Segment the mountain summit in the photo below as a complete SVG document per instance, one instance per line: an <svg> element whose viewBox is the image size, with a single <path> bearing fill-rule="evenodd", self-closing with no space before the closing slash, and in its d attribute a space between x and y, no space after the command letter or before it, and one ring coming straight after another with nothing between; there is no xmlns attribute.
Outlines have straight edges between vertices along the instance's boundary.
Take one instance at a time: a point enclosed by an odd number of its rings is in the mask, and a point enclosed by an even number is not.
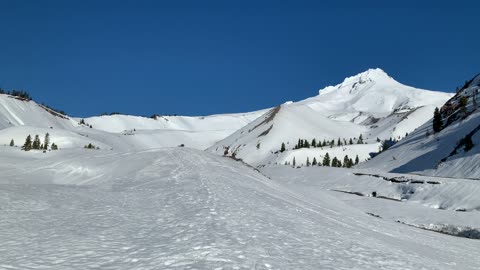
<svg viewBox="0 0 480 270"><path fill-rule="evenodd" d="M362 73L347 78L341 83L335 86L329 86L321 90L319 95L299 102L287 103L273 109L258 119L211 147L211 151L221 154L227 153L243 159L248 163L256 165L265 165L269 163L292 163L294 157L304 162L308 159L322 160L328 149L299 149L295 146L299 140L321 142L334 140L337 146L339 140L343 143L342 147L334 147L328 150L333 159L332 153L336 153L338 159L343 159L346 154L352 157L358 155L362 161L369 158L369 153L378 151L380 147L379 141L392 138L400 139L431 118L434 108L443 105L453 94L418 89L404 85L396 81L380 69L370 69ZM364 140L361 146L344 143L357 140L361 134ZM287 151L278 153L283 142Z"/></svg>

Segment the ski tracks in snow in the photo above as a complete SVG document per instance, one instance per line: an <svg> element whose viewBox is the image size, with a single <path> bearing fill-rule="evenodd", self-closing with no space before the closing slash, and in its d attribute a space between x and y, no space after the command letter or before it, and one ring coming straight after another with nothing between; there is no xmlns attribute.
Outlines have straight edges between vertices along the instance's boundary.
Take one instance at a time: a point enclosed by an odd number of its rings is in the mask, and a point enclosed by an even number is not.
<svg viewBox="0 0 480 270"><path fill-rule="evenodd" d="M341 217L342 208L332 208L307 201L275 184L252 169L232 160L188 149L169 149L125 155L122 162L116 161L116 168L125 170L110 179L106 178L94 185L86 186L54 185L0 185L0 269L218 269L396 269L452 269L452 265L445 264L455 255L442 254L442 261L438 261L438 254L428 251L420 257L421 246L416 243L402 243L399 239L373 230L383 224L362 227L363 221L355 221L355 217Z"/></svg>

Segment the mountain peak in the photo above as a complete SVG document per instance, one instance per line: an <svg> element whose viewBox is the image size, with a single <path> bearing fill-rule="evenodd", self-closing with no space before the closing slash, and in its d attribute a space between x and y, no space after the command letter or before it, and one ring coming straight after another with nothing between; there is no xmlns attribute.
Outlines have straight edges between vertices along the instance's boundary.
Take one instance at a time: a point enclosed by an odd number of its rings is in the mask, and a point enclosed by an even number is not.
<svg viewBox="0 0 480 270"><path fill-rule="evenodd" d="M348 89L350 93L351 90L367 83L386 84L390 84L396 82L393 78L389 76L386 72L379 68L372 68L374 69L369 69L363 72L353 76L345 78L342 83L334 86L329 86L323 89L319 90L319 94L322 95L334 92L340 89Z"/></svg>

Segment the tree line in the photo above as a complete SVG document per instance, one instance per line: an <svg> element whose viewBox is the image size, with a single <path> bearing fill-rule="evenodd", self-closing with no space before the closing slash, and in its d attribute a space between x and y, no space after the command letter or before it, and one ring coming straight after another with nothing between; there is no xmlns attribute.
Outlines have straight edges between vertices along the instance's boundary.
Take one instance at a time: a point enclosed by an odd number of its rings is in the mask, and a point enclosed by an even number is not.
<svg viewBox="0 0 480 270"><path fill-rule="evenodd" d="M30 100L32 99L29 93L23 90L10 90L12 91L5 90L1 88L0 89L0 94L5 94L18 97L26 100Z"/></svg>
<svg viewBox="0 0 480 270"><path fill-rule="evenodd" d="M357 154L354 160L347 155L344 156L343 161L343 162L339 159L337 157L333 157L333 159L331 159L329 153L327 152L324 157L322 161L317 161L316 157L315 156L311 162L309 157L307 157L305 165L308 167L313 166L318 166L337 167L350 168L359 163L359 158ZM294 156L292 162L289 162L285 161L284 165L292 166L293 167L297 167L297 163L295 158Z"/></svg>
<svg viewBox="0 0 480 270"><path fill-rule="evenodd" d="M46 151L50 147L51 150L58 150L58 146L54 143L53 142L50 146L50 140L49 133L46 133L44 138L44 142L42 143L38 134L34 136L36 137L32 140L32 136L30 134L26 137L25 142L21 148L21 149L25 151L36 150L42 150ZM10 146L14 146L15 144L13 138L10 142Z"/></svg>
<svg viewBox="0 0 480 270"><path fill-rule="evenodd" d="M335 146L351 145L356 144L362 144L366 143L364 142L362 134L360 134L358 138L350 138L347 142L347 139L343 138L344 139L339 138L336 140L328 140L328 141L324 139L323 141L318 140L318 142L314 137L311 141L306 139L298 139L298 143L294 146L293 150L304 148L310 148L325 147L330 146L331 149ZM286 146L284 142L283 141L280 148L280 152L282 152L286 151Z"/></svg>

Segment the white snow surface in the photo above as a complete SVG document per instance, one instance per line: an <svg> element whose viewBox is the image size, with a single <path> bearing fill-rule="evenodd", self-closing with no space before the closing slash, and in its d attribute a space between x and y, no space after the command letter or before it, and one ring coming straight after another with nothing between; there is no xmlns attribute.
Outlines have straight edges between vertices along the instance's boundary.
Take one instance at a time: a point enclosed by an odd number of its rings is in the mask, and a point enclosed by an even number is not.
<svg viewBox="0 0 480 270"><path fill-rule="evenodd" d="M317 190L314 197L309 193L292 189L275 178L269 179L250 167L230 159L187 148L174 148L129 152L63 150L48 152L22 152L5 146L0 159L2 175L0 182L0 268L7 269L478 269L480 265L478 241L435 233L370 216L326 192Z"/></svg>

